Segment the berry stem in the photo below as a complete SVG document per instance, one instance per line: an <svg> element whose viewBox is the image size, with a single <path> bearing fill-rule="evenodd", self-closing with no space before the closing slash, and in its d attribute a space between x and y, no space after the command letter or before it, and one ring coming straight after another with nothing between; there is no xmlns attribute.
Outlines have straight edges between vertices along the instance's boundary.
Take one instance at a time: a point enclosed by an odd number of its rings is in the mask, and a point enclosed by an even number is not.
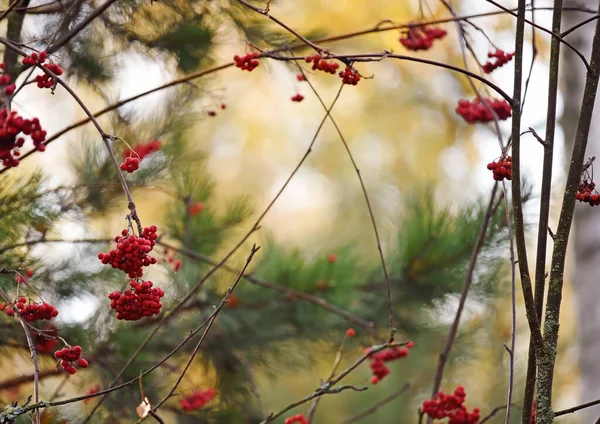
<svg viewBox="0 0 600 424"><path fill-rule="evenodd" d="M23 329L25 334L33 363L34 369L34 402L37 404L39 401L39 366L35 347L28 325L25 320L19 312L17 308L15 308L15 314L18 318ZM0 295L4 300L5 302L9 303L11 302L10 298L6 292L0 287ZM36 424L40 424L40 416L38 408L34 408L34 417Z"/></svg>

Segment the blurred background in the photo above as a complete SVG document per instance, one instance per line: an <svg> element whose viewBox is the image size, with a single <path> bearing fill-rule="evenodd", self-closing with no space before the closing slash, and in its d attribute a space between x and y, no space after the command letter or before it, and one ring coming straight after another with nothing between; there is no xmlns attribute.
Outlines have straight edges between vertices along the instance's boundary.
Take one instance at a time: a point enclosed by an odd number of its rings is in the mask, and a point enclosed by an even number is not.
<svg viewBox="0 0 600 424"><path fill-rule="evenodd" d="M369 390L324 396L316 409L314 423L369 422L385 423L416 422L420 404L430 397L437 359L456 309L470 254L494 182L485 165L501 155L493 125L468 125L454 111L459 99L476 96L465 76L417 63L392 59L355 65L364 77L357 86L344 86L332 112L360 170L377 222L390 276L399 339L416 342L408 357L390 363L391 374L375 386L365 362L346 381ZM172 399L159 411L165 422L253 423L314 391L331 371L340 342L344 344L340 370L354 362L368 346L384 341L388 334L384 279L369 213L357 175L334 126L327 119L309 156L256 230L227 264L241 270L253 242L262 247L250 265L254 278L319 297L356 318L377 323L373 332L296 296L242 280ZM193 254L219 261L247 233L303 157L326 113L307 83L298 81L296 63L260 59L260 66L250 73L233 67L209 73L127 103L98 119L105 131L121 138L113 143L119 159L127 147L160 139L161 149L142 161L139 171L126 175L143 225L157 224L161 238L153 253L160 261L144 274L165 291L163 311L172 308L212 268ZM51 352L41 356L40 398L64 399L107 386L157 322L153 317L135 323L116 320L106 295L124 285L124 275L101 264L96 253L109 251L114 244L106 242L126 227L127 204L102 141L90 123L66 134L0 177L0 268L33 269L29 283L61 311L54 323L68 343L82 345L91 367L68 377L55 371ZM120 0L51 57L65 69L65 79L93 112L179 78L224 64L257 48L265 50L298 45L292 36L266 18L232 0L184 2L169 0L155 2ZM498 204L441 389L448 392L463 384L468 408L480 407L483 417L506 402L509 359L503 344L511 342L509 245L502 202ZM438 1L271 1L270 13L313 41L369 29L386 20L395 24L449 18L449 11ZM133 378L159 360L211 313L235 278L235 272L220 271L213 275L182 311L167 323L122 378ZM320 44L338 55L392 51L465 67L456 24L441 24L449 35L425 52L407 52L398 40L402 30L387 30ZM22 403L32 391L31 364L22 331L16 319L1 315L0 401ZM555 410L575 405L581 399L577 324L577 300L567 283L561 323L560 352L556 375ZM12 107L25 117L38 116L50 136L86 116L63 88L52 93L29 84L15 98ZM8 30L18 24L13 16L23 16L20 40L42 50L54 33L57 41L100 4L75 0L67 9L48 13L15 13L1 23ZM514 50L515 18L502 14L475 18L464 28L478 60L484 63L490 50ZM549 37L538 31L535 35L536 54L523 115L523 125L544 133ZM557 128L553 207L562 200L566 135L572 135L579 96L575 70L559 96L559 113L565 125ZM543 148L533 137L523 138L528 236L534 248ZM134 422L141 392L136 384L107 397L88 422ZM179 376L193 348L194 340L142 383L145 395L156 404ZM528 332L521 302L518 306L514 422L520 422L520 404L527 358ZM44 411L44 422L84 422L98 402L97 398ZM317 93L329 106L340 88L339 79L299 62ZM193 392L215 388L218 395L204 406L188 411L180 403ZM486 2L466 0L454 4L457 16L474 15L497 10ZM488 77L512 95L513 62ZM352 418L408 384L409 388L360 422ZM549 28L552 12L547 9L535 11L535 22ZM11 294L17 293L13 275L0 275L0 285ZM525 61L528 71L533 57L532 33L528 28ZM590 335L582 349L593 349L594 320L588 318ZM565 12L565 21L574 24L589 14ZM590 423L577 414L559 418L564 423ZM582 70L571 56L565 55L565 68ZM590 45L583 28L574 44ZM310 402L275 420L311 409ZM510 131L509 121L499 125L505 142ZM477 62L469 55L466 66L479 74ZM487 422L505 422L502 411ZM305 97L301 103L289 100L298 92ZM344 337L348 327L356 329L356 337ZM537 0L535 6L543 9L552 3ZM549 225L554 228L558 217L554 210ZM484 95L494 95L475 82ZM297 55L313 53L298 47Z"/></svg>

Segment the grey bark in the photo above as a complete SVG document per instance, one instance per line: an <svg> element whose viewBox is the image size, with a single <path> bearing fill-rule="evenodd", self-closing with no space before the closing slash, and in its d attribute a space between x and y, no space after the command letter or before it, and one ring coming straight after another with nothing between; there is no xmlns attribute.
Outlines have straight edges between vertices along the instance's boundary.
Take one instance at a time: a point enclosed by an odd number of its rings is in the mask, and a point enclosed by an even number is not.
<svg viewBox="0 0 600 424"><path fill-rule="evenodd" d="M582 403L600 398L600 208L577 204L572 232L572 248L570 252L573 265L569 276L573 284L575 299L574 305L567 305L575 308L580 357L579 364L581 374L580 399ZM586 70L581 61L567 49L563 49L563 64L561 68L564 102L564 112L561 122L565 132L567 158L569 158L576 129ZM568 41L589 58L595 21L568 36ZM600 103L597 98L594 112L594 116L588 140L587 157L595 156L600 159ZM594 423L600 414L600 405L577 412L581 423ZM563 31L591 16L590 14L571 12L565 14L563 21ZM591 8L597 7L597 0L569 1L565 5L585 5ZM596 183L600 182L600 160L595 161Z"/></svg>

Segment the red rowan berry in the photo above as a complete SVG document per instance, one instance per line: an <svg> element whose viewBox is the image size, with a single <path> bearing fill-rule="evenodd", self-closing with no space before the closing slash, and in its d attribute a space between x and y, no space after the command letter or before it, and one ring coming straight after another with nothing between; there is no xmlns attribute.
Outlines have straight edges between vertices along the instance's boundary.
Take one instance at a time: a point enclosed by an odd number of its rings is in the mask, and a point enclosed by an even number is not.
<svg viewBox="0 0 600 424"><path fill-rule="evenodd" d="M588 176L586 171L585 175L586 177L580 182L576 196L576 200L581 202L588 203L591 207L600 205L600 194L597 192L595 184Z"/></svg>
<svg viewBox="0 0 600 424"><path fill-rule="evenodd" d="M346 331L346 336L349 337L354 337L356 334L356 332L354 328L348 328Z"/></svg>
<svg viewBox="0 0 600 424"><path fill-rule="evenodd" d="M259 59L258 61L259 56L260 56L258 52L253 52L245 55L241 57L235 54L234 58L235 66L243 70L246 70L250 72L254 69L259 65Z"/></svg>
<svg viewBox="0 0 600 424"><path fill-rule="evenodd" d="M507 53L499 49L494 52L488 52L488 58L496 60L492 61L488 60L482 67L483 71L486 73L490 73L494 70L502 66L512 60L514 53Z"/></svg>
<svg viewBox="0 0 600 424"><path fill-rule="evenodd" d="M190 411L204 407L207 403L211 401L217 394L217 389L212 388L205 390L198 390L194 392L190 395L186 397L181 397L180 403L181 407L186 411Z"/></svg>
<svg viewBox="0 0 600 424"><path fill-rule="evenodd" d="M120 165L121 170L123 170L129 173L132 173L139 168L140 159L139 159L135 157L127 157L124 162Z"/></svg>
<svg viewBox="0 0 600 424"><path fill-rule="evenodd" d="M416 25L408 27L408 29L402 32L399 41L406 49L414 51L427 50L432 47L434 40L443 38L448 34L445 30L437 27L424 25Z"/></svg>
<svg viewBox="0 0 600 424"><path fill-rule="evenodd" d="M131 288L123 291L110 293L108 296L111 301L110 307L117 312L116 318L120 320L132 321L136 321L144 317L149 317L160 313L162 306L160 299L164 296L163 290L159 288L153 288L153 282L141 280L141 284L133 280L130 283Z"/></svg>
<svg viewBox="0 0 600 424"><path fill-rule="evenodd" d="M356 71L349 67L346 67L344 70L339 73L340 78L342 78L342 83L344 84L353 85L357 85L361 78L357 71Z"/></svg>
<svg viewBox="0 0 600 424"><path fill-rule="evenodd" d="M305 77L304 76L302 73L300 73L296 75L297 81L301 82L305 81Z"/></svg>
<svg viewBox="0 0 600 424"><path fill-rule="evenodd" d="M309 422L307 418L302 414L297 414L290 417L289 417L284 420L284 424L296 424L294 423L303 424L309 424Z"/></svg>
<svg viewBox="0 0 600 424"><path fill-rule="evenodd" d="M464 405L466 394L462 386L458 386L453 395L446 394L442 392L438 392L432 399L423 402L421 409L423 413L434 419L441 419L448 418L448 424L478 424L480 417L480 412L478 408L474 408L470 413Z"/></svg>
<svg viewBox="0 0 600 424"><path fill-rule="evenodd" d="M316 53L306 57L305 59L307 63L312 63L312 70L318 70L323 71L327 73L334 74L336 73L338 68L339 68L339 64L334 62L330 62L322 58L320 54Z"/></svg>
<svg viewBox="0 0 600 424"><path fill-rule="evenodd" d="M505 99L483 99L484 103L481 102L479 98L470 101L463 99L459 100L456 111L467 123L482 122L490 122L494 120L494 117L489 109L493 110L500 120L505 120L511 117L512 111L510 104Z"/></svg>
<svg viewBox="0 0 600 424"><path fill-rule="evenodd" d="M74 374L76 370L74 363L83 368L87 367L88 363L85 359L81 358L82 352L82 348L79 346L71 347L65 347L60 350L54 351L54 357L61 360L60 363L61 367L69 374Z"/></svg>
<svg viewBox="0 0 600 424"><path fill-rule="evenodd" d="M147 254L156 246L157 230L156 225L151 225L153 226L144 228L141 236L130 235L128 230L124 229L119 236L115 237L116 248L107 253L100 252L98 255L99 260L104 264L109 264L114 268L119 269L127 273L130 278L143 277L143 272L142 267L157 263L155 258Z"/></svg>
<svg viewBox="0 0 600 424"><path fill-rule="evenodd" d="M304 98L304 96L303 95L298 93L292 97L291 98L292 101L297 102L301 102Z"/></svg>
<svg viewBox="0 0 600 424"><path fill-rule="evenodd" d="M30 136L37 151L45 151L45 146L43 143L46 137L46 133L41 126L38 118L29 119L25 119L18 115L16 111L8 111L5 107L0 110L0 160L3 166L8 168L18 166L19 160L15 158L19 156L19 149L24 146L25 140L21 135L26 135Z"/></svg>
<svg viewBox="0 0 600 424"><path fill-rule="evenodd" d="M332 264L336 262L337 258L338 257L334 254L332 253L327 255L327 261Z"/></svg>
<svg viewBox="0 0 600 424"><path fill-rule="evenodd" d="M204 206L203 203L198 201L188 208L188 214L191 216L195 216L197 215L204 210Z"/></svg>
<svg viewBox="0 0 600 424"><path fill-rule="evenodd" d="M499 181L506 179L511 181L512 175L512 157L504 154L503 156L487 165L487 169L492 171L494 180Z"/></svg>

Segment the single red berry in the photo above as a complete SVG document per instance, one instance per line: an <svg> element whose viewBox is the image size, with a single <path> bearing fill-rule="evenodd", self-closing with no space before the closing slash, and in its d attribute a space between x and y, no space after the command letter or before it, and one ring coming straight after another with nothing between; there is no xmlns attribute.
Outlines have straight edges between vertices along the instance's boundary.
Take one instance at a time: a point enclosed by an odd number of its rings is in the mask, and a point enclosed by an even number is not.
<svg viewBox="0 0 600 424"><path fill-rule="evenodd" d="M348 328L346 331L346 336L349 337L354 337L356 334L356 332L354 328Z"/></svg>

